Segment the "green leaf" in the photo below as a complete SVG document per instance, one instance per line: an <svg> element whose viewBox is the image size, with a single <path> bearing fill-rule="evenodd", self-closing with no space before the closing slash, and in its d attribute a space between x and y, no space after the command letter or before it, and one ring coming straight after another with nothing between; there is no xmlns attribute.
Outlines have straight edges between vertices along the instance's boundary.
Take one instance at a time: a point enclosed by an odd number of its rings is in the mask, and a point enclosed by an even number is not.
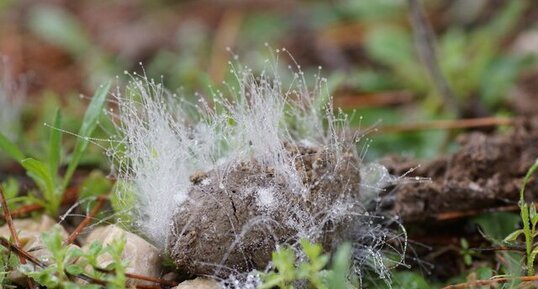
<svg viewBox="0 0 538 289"><path fill-rule="evenodd" d="M122 237L114 240L107 246L105 250L109 253L111 257L113 262L108 267L115 270L115 276L111 279L108 288L126 288L126 284L125 269L126 263L122 260L122 255L125 245L125 237L123 234Z"/></svg>
<svg viewBox="0 0 538 289"><path fill-rule="evenodd" d="M472 264L472 256L468 254L466 254L463 256L464 264L467 266L471 266Z"/></svg>
<svg viewBox="0 0 538 289"><path fill-rule="evenodd" d="M384 24L382 25L377 25L368 31L365 40L365 47L366 51L371 58L381 63L386 65L392 69L391 75L386 76L394 79L399 84L410 88L416 92L425 92L432 86L425 80L425 76L422 67L417 64L417 59L414 48L412 35L409 30L396 25Z"/></svg>
<svg viewBox="0 0 538 289"><path fill-rule="evenodd" d="M79 138L78 138L70 161L66 172L64 176L64 181L62 187L62 192L67 187L72 176L76 169L81 158L89 143L89 139L97 125L98 119L105 105L107 94L110 88L111 84L109 81L108 83L99 87L95 93L90 103L84 116L82 125L78 133Z"/></svg>
<svg viewBox="0 0 538 289"><path fill-rule="evenodd" d="M502 104L509 94L508 91L515 85L517 78L529 62L532 63L532 59L524 57L506 57L493 60L486 68L481 76L480 85L480 98L484 104L485 104L489 107Z"/></svg>
<svg viewBox="0 0 538 289"><path fill-rule="evenodd" d="M48 288L57 288L59 284L59 280L54 271L56 268L55 264L44 269L39 271L35 271L35 268L30 264L23 264L18 267L19 271L35 280L38 283Z"/></svg>
<svg viewBox="0 0 538 289"><path fill-rule="evenodd" d="M531 252L530 256L529 257L529 264L534 264L534 261L536 257L537 254L538 256L538 247L534 247Z"/></svg>
<svg viewBox="0 0 538 289"><path fill-rule="evenodd" d="M531 177L534 173L538 167L538 158L534 163L529 169L525 177L524 177L520 191L520 202L524 202L524 196L525 188Z"/></svg>
<svg viewBox="0 0 538 289"><path fill-rule="evenodd" d="M67 261L73 261L77 258L85 255L83 251L78 247L74 246L69 246L67 251L66 258Z"/></svg>
<svg viewBox="0 0 538 289"><path fill-rule="evenodd" d="M460 244L462 248L463 249L467 249L469 248L469 244L467 240L465 238L461 238L460 240Z"/></svg>
<svg viewBox="0 0 538 289"><path fill-rule="evenodd" d="M306 239L301 239L301 244L305 253L311 262L315 260L322 254L323 250L322 246L319 244L313 244Z"/></svg>
<svg viewBox="0 0 538 289"><path fill-rule="evenodd" d="M533 204L531 204L529 208L530 214L530 216L529 216L532 227L532 228L530 229L535 230L536 226L536 224L538 221L538 215L536 211L536 206Z"/></svg>
<svg viewBox="0 0 538 289"><path fill-rule="evenodd" d="M47 204L42 198L39 198L31 194L28 194L28 195L18 198L20 202L24 202L28 204L37 204L42 206L46 208Z"/></svg>
<svg viewBox="0 0 538 289"><path fill-rule="evenodd" d="M283 248L275 252L273 252L272 259L275 266L282 275L285 275L290 273L290 271L293 275L295 260L295 256L293 250L289 248Z"/></svg>
<svg viewBox="0 0 538 289"><path fill-rule="evenodd" d="M79 198L82 199L90 198L106 194L111 190L112 186L112 182L99 170L93 170L89 175L82 184L81 189L79 194Z"/></svg>
<svg viewBox="0 0 538 289"><path fill-rule="evenodd" d="M3 134L1 132L0 135L0 150L4 151L8 156L15 160L19 162L21 162L25 157L21 150L19 150L17 146Z"/></svg>
<svg viewBox="0 0 538 289"><path fill-rule="evenodd" d="M64 248L62 242L62 237L59 231L58 227L54 227L50 232L42 234L42 239L44 244L49 251L54 255L64 255L62 251L64 251ZM62 258L57 258L60 259Z"/></svg>
<svg viewBox="0 0 538 289"><path fill-rule="evenodd" d="M66 271L69 273L73 275L77 275L83 273L84 271L82 267L76 264L70 264L66 266Z"/></svg>
<svg viewBox="0 0 538 289"><path fill-rule="evenodd" d="M258 285L258 289L267 289L276 288L274 287L282 288L283 284L285 284L285 281L282 276L277 273L273 272L269 272L271 273L261 275L262 277L263 282L259 287Z"/></svg>
<svg viewBox="0 0 538 289"><path fill-rule="evenodd" d="M402 272L395 272L393 276L394 284L397 285L395 288L418 289L427 289L432 288L424 278L423 276L417 273L408 271Z"/></svg>
<svg viewBox="0 0 538 289"><path fill-rule="evenodd" d="M526 233L530 233L530 227L529 229L528 227L530 226L529 207L527 203L524 203L520 205L520 213L523 224L524 229L525 229L528 228L529 230L528 232L524 232Z"/></svg>
<svg viewBox="0 0 538 289"><path fill-rule="evenodd" d="M89 248L88 251L88 255L97 256L100 254L103 249L103 247L99 242L95 241L91 243Z"/></svg>
<svg viewBox="0 0 538 289"><path fill-rule="evenodd" d="M50 173L48 165L38 160L30 158L28 158L21 161L21 165L25 168L28 174L36 183L46 198L49 198L53 196L55 191L54 182L52 177Z"/></svg>
<svg viewBox="0 0 538 289"><path fill-rule="evenodd" d="M504 37L515 28L522 14L529 5L529 1L508 1L500 10L486 28L489 36L492 41L496 40L500 44L503 38Z"/></svg>
<svg viewBox="0 0 538 289"><path fill-rule="evenodd" d="M50 43L65 49L75 55L80 56L88 50L91 46L87 33L77 20L76 18L67 11L59 6L47 5L39 5L30 10L28 23L33 32Z"/></svg>
<svg viewBox="0 0 538 289"><path fill-rule="evenodd" d="M478 280L484 280L492 278L496 273L494 270L494 269L487 267L481 267L477 269L476 269L474 273L476 274Z"/></svg>
<svg viewBox="0 0 538 289"><path fill-rule="evenodd" d="M12 177L8 177L3 183L2 181L2 187L4 188L4 192L5 198L9 201L13 202L12 201L18 194L20 189L20 185L17 179L16 179Z"/></svg>
<svg viewBox="0 0 538 289"><path fill-rule="evenodd" d="M50 173L52 176L56 176L60 164L61 152L61 143L62 135L61 130L62 117L61 112L59 108L57 108L55 113L55 117L53 123L53 127L51 128L49 142L49 158L48 160Z"/></svg>
<svg viewBox="0 0 538 289"><path fill-rule="evenodd" d="M350 288L349 284L348 275L351 265L352 247L350 243L345 243L339 247L334 256L333 263L331 269L332 272L329 278L329 288Z"/></svg>
<svg viewBox="0 0 538 289"><path fill-rule="evenodd" d="M90 284L79 285L79 284L73 282L65 281L61 284L62 288L63 289L88 289ZM102 288L102 286L98 286L97 288ZM90 285L94 285L96 284L92 284ZM96 287L92 287L90 288L94 288Z"/></svg>
<svg viewBox="0 0 538 289"><path fill-rule="evenodd" d="M482 214L472 219L472 223L478 224L485 235L489 239L496 244L500 244L505 237L518 229L521 221L520 215L514 213L504 212L495 212L489 213Z"/></svg>
<svg viewBox="0 0 538 289"><path fill-rule="evenodd" d="M509 234L509 235L502 241L512 243L510 242L515 242L519 236L523 233L524 233L524 231L523 229L519 229L515 231Z"/></svg>

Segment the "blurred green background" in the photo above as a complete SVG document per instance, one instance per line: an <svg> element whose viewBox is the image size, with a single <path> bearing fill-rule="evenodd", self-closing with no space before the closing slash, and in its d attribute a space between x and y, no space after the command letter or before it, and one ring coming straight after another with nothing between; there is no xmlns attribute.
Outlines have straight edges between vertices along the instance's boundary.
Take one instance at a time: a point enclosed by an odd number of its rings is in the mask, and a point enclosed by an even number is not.
<svg viewBox="0 0 538 289"><path fill-rule="evenodd" d="M300 1L278 0L200 0L192 1L146 0L99 1L91 0L0 0L0 131L10 139L29 157L50 162L51 151L47 140L58 140L55 175L67 167L57 159L66 160L80 138L68 135L79 130L90 97L100 84L113 79L112 91L125 83L124 71L136 72L164 82L165 86L189 98L210 96L210 87L218 87L223 80L231 79L228 62L238 55L240 62L257 70L278 49L287 48L308 78L314 80L320 67L336 106L349 114L352 127L359 130L380 129L367 134L360 144L367 150L365 158L375 160L391 154L430 159L456 149L458 135L471 129L493 134L495 127L456 129L416 129L389 133L387 126L401 128L408 124L435 124L438 120L459 121L475 118L507 118L530 117L538 114L538 0L318 0ZM470 250L466 238L450 238L440 255L460 258L461 268L440 267L434 274L438 280L454 283L474 278L488 278L498 272L478 262L483 254ZM81 198L109 192L112 181L106 177L111 165L101 147L91 146L83 154L73 179ZM0 177L7 194L11 196L36 189L22 167L0 153ZM486 235L502 238L518 224L517 216L506 214L473 219ZM421 274L404 271L394 275L402 288L432 288ZM94 137L98 139L110 136L110 123L101 114ZM59 107L62 117L63 140L53 128ZM417 259L423 273L432 269ZM290 63L289 57L282 57L280 61ZM520 263L514 262L513 268L520 269ZM502 257L509 260L509 254L503 252ZM474 275L464 276L471 268ZM24 205L33 200L22 200Z"/></svg>
<svg viewBox="0 0 538 289"><path fill-rule="evenodd" d="M469 1L430 0L421 2L426 26L433 34L430 43L423 43L416 36L408 0L338 0L328 1L242 0L160 1L134 0L126 1L0 0L0 53L5 57L12 78L21 82L13 91L25 91L18 94L13 93L0 103L0 113L6 117L14 109L22 106L22 112L2 121L3 130L31 146L43 123L51 119L56 106L64 107L67 130L75 132L87 101L79 99L79 94L91 95L98 84L122 75L124 70L145 73L150 77L163 80L167 87L189 97L195 92L206 93L210 85L218 84L228 77L228 61L233 57L226 47L239 56L241 63L257 68L270 53L265 43L274 49L285 47L291 52L306 74L314 75L321 65L336 105L351 113L352 125L362 128L446 119L529 115L538 111L534 79L538 72L534 59L538 52L538 32L535 20L538 15L538 5L532 0L494 1L479 0ZM372 134L367 157L373 159L392 153L429 158L453 149L454 132L422 130L413 132ZM451 107L444 94L440 92L420 50L426 44L431 44L436 54L436 63L458 106Z"/></svg>

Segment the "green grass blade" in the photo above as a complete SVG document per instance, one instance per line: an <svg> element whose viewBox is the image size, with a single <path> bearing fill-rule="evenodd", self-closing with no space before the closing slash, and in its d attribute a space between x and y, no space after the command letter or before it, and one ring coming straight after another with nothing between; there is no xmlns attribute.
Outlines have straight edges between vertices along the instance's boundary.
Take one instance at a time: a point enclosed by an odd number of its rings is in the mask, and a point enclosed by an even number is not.
<svg viewBox="0 0 538 289"><path fill-rule="evenodd" d="M28 158L21 161L22 166L26 169L27 172L44 192L42 193L49 193L54 191L54 184L47 165L43 162L32 158Z"/></svg>
<svg viewBox="0 0 538 289"><path fill-rule="evenodd" d="M503 241L508 243L515 242L522 233L524 233L524 230L522 229L518 229L508 235Z"/></svg>
<svg viewBox="0 0 538 289"><path fill-rule="evenodd" d="M538 158L527 172L527 173L522 182L520 193L520 212L523 224L523 228L525 236L526 251L527 267L527 276L534 276L534 260L537 254L533 254L533 248L535 228L535 220L533 220L536 216L535 207L533 211L529 210L529 206L525 201L525 189L531 177L538 168ZM534 207L534 204L529 205L533 207ZM531 213L535 215L530 216Z"/></svg>
<svg viewBox="0 0 538 289"><path fill-rule="evenodd" d="M0 150L4 151L8 156L19 162L21 162L25 157L21 150L10 140L4 135L5 134L0 133Z"/></svg>
<svg viewBox="0 0 538 289"><path fill-rule="evenodd" d="M350 288L349 284L348 277L351 265L352 247L350 243L344 243L337 250L333 260L332 268L332 273L329 279L329 288Z"/></svg>
<svg viewBox="0 0 538 289"><path fill-rule="evenodd" d="M45 163L41 161L32 158L28 158L21 161L21 165L26 169L26 173L32 178L37 185L43 195L43 197L49 205L45 207L51 214L55 215L61 200L61 196L57 196L56 192L56 188L54 184L54 180L51 175L49 170L49 166Z"/></svg>
<svg viewBox="0 0 538 289"><path fill-rule="evenodd" d="M53 127L51 128L49 142L49 161L48 159L49 169L50 173L55 179L60 165L61 151L61 146L62 134L60 130L61 129L62 117L60 110L57 108L55 113L55 117L53 123Z"/></svg>
<svg viewBox="0 0 538 289"><path fill-rule="evenodd" d="M96 128L98 119L105 105L107 95L111 85L109 81L106 85L103 85L98 88L93 97L84 116L83 123L78 133L78 137L73 153L63 180L62 191L66 188L81 158L89 143L89 139L95 128Z"/></svg>
<svg viewBox="0 0 538 289"><path fill-rule="evenodd" d="M520 191L520 202L525 202L524 196L525 188L531 177L538 168L538 159L537 159L527 172L527 173L523 180Z"/></svg>

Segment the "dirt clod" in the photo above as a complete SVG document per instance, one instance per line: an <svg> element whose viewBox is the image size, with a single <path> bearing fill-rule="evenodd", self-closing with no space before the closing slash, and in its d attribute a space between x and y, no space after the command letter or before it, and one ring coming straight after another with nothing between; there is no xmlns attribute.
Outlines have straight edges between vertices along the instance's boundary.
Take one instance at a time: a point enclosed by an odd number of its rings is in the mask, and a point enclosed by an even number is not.
<svg viewBox="0 0 538 289"><path fill-rule="evenodd" d="M489 135L477 132L465 134L460 138L460 149L454 154L431 161L424 164L419 161L397 157L386 158L382 162L392 174L402 175L412 169L418 168L408 176L429 177L431 181L413 181L398 185L385 198L385 203L389 205L406 221L423 221L434 218L439 213L490 208L517 203L521 181L530 167L538 157L538 117L518 122L510 132L499 132ZM529 200L538 198L537 182L533 180L528 185L527 196Z"/></svg>

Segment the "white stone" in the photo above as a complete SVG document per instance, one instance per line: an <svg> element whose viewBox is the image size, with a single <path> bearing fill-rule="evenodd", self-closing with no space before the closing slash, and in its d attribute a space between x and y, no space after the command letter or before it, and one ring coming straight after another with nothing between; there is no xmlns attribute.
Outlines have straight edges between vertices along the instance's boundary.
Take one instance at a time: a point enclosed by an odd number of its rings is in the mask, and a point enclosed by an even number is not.
<svg viewBox="0 0 538 289"><path fill-rule="evenodd" d="M39 218L21 219L17 219L13 220L13 224L17 232L17 235L23 249L28 250L27 245L31 245L36 239L40 237L42 233L50 231L57 223L55 220L48 216L43 214ZM11 234L8 226L6 224L0 227L0 236L9 239L11 238ZM65 229L61 228L60 232L63 238L67 238L68 235Z"/></svg>
<svg viewBox="0 0 538 289"><path fill-rule="evenodd" d="M198 278L192 280L188 280L181 283L173 289L221 289L221 287L216 281L211 279L203 278L198 277Z"/></svg>
<svg viewBox="0 0 538 289"><path fill-rule="evenodd" d="M534 56L538 55L538 29L531 29L518 34L518 36L515 40L512 49L514 54L525 55L529 54Z"/></svg>
<svg viewBox="0 0 538 289"><path fill-rule="evenodd" d="M109 225L104 227L99 227L93 230L87 238L82 250L87 249L93 241L98 241L104 246L111 244L115 240L122 238L123 235L126 241L122 257L129 262L125 272L149 277L160 278L162 259L159 250L154 246L135 234L124 230L114 225ZM107 253L98 258L100 267L104 268L112 262L111 258ZM149 282L129 280L129 285L142 284L154 284Z"/></svg>

